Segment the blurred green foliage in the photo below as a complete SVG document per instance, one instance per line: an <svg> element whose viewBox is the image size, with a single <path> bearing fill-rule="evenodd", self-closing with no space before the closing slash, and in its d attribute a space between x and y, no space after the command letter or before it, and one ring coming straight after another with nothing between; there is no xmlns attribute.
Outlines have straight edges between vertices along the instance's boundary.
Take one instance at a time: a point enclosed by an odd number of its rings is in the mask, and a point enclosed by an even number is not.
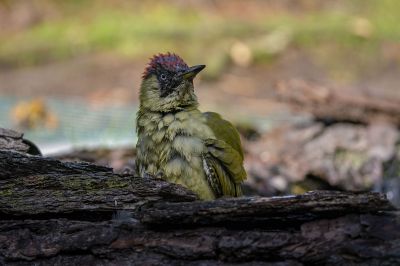
<svg viewBox="0 0 400 266"><path fill-rule="evenodd" d="M400 30L398 26L400 15L400 0L365 0L343 1L342 8L337 8L306 11L300 14L289 11L251 17L225 16L224 13L212 12L208 9L200 9L190 5L180 5L165 1L147 2L132 1L135 4L116 5L111 1L83 0L85 1L50 1L57 6L58 16L52 19L45 19L35 25L16 31L0 31L0 65L12 67L39 64L45 62L64 59L90 53L112 53L129 58L147 57L155 52L175 51L193 60L200 59L209 65L209 74L212 79L229 62L231 45L239 40L249 47L253 63L268 63L290 47L298 48L316 55L322 63L331 65L334 69L339 69L344 59L348 59L350 54L354 58L355 66L369 64L381 57L382 45L386 43L396 43L400 41ZM11 5L10 1L3 1L1 5ZM287 38L282 41L280 36ZM281 29L285 34L280 34Z"/></svg>

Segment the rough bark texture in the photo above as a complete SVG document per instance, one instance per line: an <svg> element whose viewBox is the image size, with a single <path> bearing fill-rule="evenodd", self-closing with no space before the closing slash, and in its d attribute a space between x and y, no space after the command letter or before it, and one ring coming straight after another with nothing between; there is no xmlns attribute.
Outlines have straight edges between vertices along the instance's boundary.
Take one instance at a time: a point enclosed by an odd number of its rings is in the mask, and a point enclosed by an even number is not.
<svg viewBox="0 0 400 266"><path fill-rule="evenodd" d="M233 199L224 199L208 202L195 201L196 197L189 191L181 187L158 180L136 178L128 175L116 175L111 169L86 163L62 162L55 160L8 150L0 150L0 265L7 265L311 265L398 265L400 261L400 217L383 195L376 193L314 192L297 196L268 198L256 197Z"/></svg>
<svg viewBox="0 0 400 266"><path fill-rule="evenodd" d="M0 127L0 148L2 149L13 150L17 151L26 152L29 150L29 146L25 143L23 141L23 134L12 130L4 129Z"/></svg>
<svg viewBox="0 0 400 266"><path fill-rule="evenodd" d="M61 219L51 220L0 221L0 252L2 261L10 265L30 265L34 262L38 265L229 265L233 263L248 265L396 265L400 262L400 225L398 216L367 214L352 214L336 218L324 219L298 224L296 228L280 226L278 222L273 229L255 228L244 225L239 229L223 227L202 227L186 229L164 230L151 230L134 221L119 223L114 221L94 222L74 221Z"/></svg>
<svg viewBox="0 0 400 266"><path fill-rule="evenodd" d="M57 160L24 154L12 151L0 150L0 217L15 216L26 216L33 215L40 216L54 214L73 216L80 215L85 216L89 219L97 219L95 214L104 214L110 218L114 211L120 209L134 210L146 203L156 201L167 201L184 200L192 201L196 199L195 195L183 187L157 180L138 178L131 176L114 174L110 168L84 163L61 162Z"/></svg>
<svg viewBox="0 0 400 266"><path fill-rule="evenodd" d="M244 224L258 226L270 226L274 227L276 223L298 224L302 222L330 217L335 217L350 213L364 213L393 210L384 196L378 193L357 193L330 191L316 191L297 196L290 196L266 198L260 197L237 198L223 199L207 202L198 201L194 202L166 203L157 203L153 205L148 209L142 209L140 217L142 222L146 224L174 227L200 225L211 226L209 225L240 226Z"/></svg>

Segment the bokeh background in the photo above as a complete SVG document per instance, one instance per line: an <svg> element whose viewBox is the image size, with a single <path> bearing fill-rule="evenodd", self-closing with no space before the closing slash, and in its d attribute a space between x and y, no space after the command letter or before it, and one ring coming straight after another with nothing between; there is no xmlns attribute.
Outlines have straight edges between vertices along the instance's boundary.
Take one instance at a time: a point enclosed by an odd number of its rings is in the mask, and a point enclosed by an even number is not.
<svg viewBox="0 0 400 266"><path fill-rule="evenodd" d="M25 136L37 144L44 154L58 155L65 159L81 159L109 165L121 169L133 163L136 138L134 124L141 75L149 57L158 52L174 52L182 56L188 64L206 64L207 68L196 81L196 89L202 109L218 111L240 128L246 151L246 167L250 175L248 192L269 195L303 192L314 188L386 191L391 198L399 197L399 143L398 124L373 124L363 121L317 121L313 114L279 99L276 95L276 87L283 82L306 82L326 88L338 95L366 99L376 99L394 106L400 103L400 1L394 0L263 0L145 1L123 0L0 0L0 126L25 132ZM305 155L307 144L312 143L312 149L323 154ZM319 140L325 133L333 138ZM319 160L320 165L307 166ZM335 143L347 138L349 142ZM288 139L285 134L295 134Z"/></svg>

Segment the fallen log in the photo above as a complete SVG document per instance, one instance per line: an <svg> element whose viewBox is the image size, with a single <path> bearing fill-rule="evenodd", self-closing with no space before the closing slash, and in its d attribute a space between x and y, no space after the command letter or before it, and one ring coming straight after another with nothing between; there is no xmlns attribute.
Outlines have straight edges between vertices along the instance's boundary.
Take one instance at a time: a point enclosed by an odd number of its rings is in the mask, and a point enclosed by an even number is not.
<svg viewBox="0 0 400 266"><path fill-rule="evenodd" d="M367 124L378 120L392 123L400 127L400 99L387 99L372 97L364 95L346 92L346 93L336 91L332 89L303 81L304 80L296 80L283 81L278 83L275 89L277 98L282 101L299 110L310 113L320 120L327 122L341 122L362 123Z"/></svg>
<svg viewBox="0 0 400 266"><path fill-rule="evenodd" d="M50 158L29 155L21 152L0 149L0 265L233 265L304 265L308 264L329 265L364 265L376 264L395 265L400 263L400 216L382 194L322 191L306 193L302 195L267 198L260 197L228 198L208 202L196 201L195 195L183 187L158 180L116 174L109 168L81 162L63 162ZM112 215L122 210L124 215Z"/></svg>
<svg viewBox="0 0 400 266"><path fill-rule="evenodd" d="M141 210L140 218L141 222L150 225L154 225L175 227L199 225L206 226L214 225L235 226L261 226L266 227L266 225L278 228L284 224L300 224L303 222L355 213L364 213L394 210L384 195L377 193L360 193L329 191L315 191L301 195L265 198L263 197L252 197L223 199L206 202L201 201L191 202L168 203L164 202L154 204L149 208L145 208Z"/></svg>
<svg viewBox="0 0 400 266"><path fill-rule="evenodd" d="M299 224L297 228L278 226L274 229L255 228L244 225L239 229L223 227L205 227L169 230L151 230L134 221L119 223L113 221L95 222L75 221L63 219L45 220L0 221L0 262L10 265L174 265L245 265L397 265L400 261L400 227L399 216L368 214L352 214L336 218L325 219Z"/></svg>
<svg viewBox="0 0 400 266"><path fill-rule="evenodd" d="M27 217L31 215L50 217L49 214L72 217L86 213L89 219L95 220L105 216L109 219L116 210L134 210L146 203L157 201L192 201L196 199L195 194L185 188L159 180L139 178L127 175L114 174L111 168L80 162L63 162L53 159L34 156L12 151L0 150L0 218L15 216Z"/></svg>

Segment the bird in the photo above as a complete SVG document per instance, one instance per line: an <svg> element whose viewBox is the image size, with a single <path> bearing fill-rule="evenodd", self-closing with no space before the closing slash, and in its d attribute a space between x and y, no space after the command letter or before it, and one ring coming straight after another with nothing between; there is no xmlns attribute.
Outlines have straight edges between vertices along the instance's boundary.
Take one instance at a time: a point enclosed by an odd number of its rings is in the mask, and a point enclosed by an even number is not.
<svg viewBox="0 0 400 266"><path fill-rule="evenodd" d="M201 112L194 88L193 80L198 73L204 69L205 65L188 66L183 59L176 54L168 53L154 55L143 72L139 95L139 107L136 119L136 127L138 139L136 146L137 155L135 165L135 172L137 176L159 178L169 182L182 185L195 193L200 200L212 200L223 197L238 197L243 195L241 185L247 176L243 163L244 156L239 133L235 127L228 121L223 119L220 114L213 112Z"/></svg>

